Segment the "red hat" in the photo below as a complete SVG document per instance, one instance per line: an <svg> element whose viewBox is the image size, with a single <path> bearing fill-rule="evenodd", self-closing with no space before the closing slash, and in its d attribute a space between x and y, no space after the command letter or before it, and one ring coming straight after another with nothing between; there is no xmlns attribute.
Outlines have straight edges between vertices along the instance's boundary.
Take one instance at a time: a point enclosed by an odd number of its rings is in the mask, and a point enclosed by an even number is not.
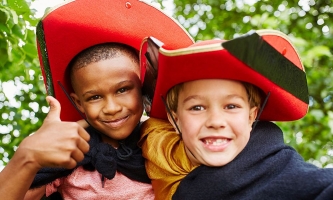
<svg viewBox="0 0 333 200"><path fill-rule="evenodd" d="M167 93L171 88L179 83L201 79L228 79L247 82L257 86L266 94L270 93L267 103L259 119L271 121L288 121L300 119L307 113L308 107L308 90L306 76L302 63L296 50L285 34L277 31L267 30L262 30L258 31L253 31L241 37L227 41L217 40L204 41L188 47L175 50L168 50L164 48L162 43L153 38L149 38L143 41L140 54L141 64L146 72L143 81L143 94L151 104L148 109L149 116L158 118L167 119L165 107L161 97L165 98Z"/></svg>
<svg viewBox="0 0 333 200"><path fill-rule="evenodd" d="M171 48L177 48L186 47L193 44L193 40L183 27L172 18L168 16L160 10L142 1L136 0L76 0L61 5L54 8L42 18L37 27L37 38L39 57L45 85L48 95L54 96L60 101L62 108L61 115L61 119L65 121L75 121L82 118L71 103L62 90L58 82L60 82L68 92L73 91L65 75L66 68L70 62L78 53L87 48L101 43L112 42L122 43L133 47L139 51L142 40L146 37L151 36L158 38L164 41L167 46Z"/></svg>

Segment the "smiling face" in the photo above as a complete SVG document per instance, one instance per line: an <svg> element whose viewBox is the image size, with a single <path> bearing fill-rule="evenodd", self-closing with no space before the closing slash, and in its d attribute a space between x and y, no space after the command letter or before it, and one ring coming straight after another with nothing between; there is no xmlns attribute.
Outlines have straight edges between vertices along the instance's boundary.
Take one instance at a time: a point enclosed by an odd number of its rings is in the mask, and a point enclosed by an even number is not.
<svg viewBox="0 0 333 200"><path fill-rule="evenodd" d="M206 79L204 80L198 80L184 83L179 91L178 98L178 103L176 111L174 115L176 122L182 134L182 138L186 147L186 153L194 165L221 166L225 165L233 160L244 148L249 141L251 128L252 124L255 119L257 112L257 107L250 108L249 98L245 87L241 82L221 79Z"/></svg>
<svg viewBox="0 0 333 200"><path fill-rule="evenodd" d="M103 141L108 143L114 146L118 146L118 140L124 139L130 135L141 118L143 111L143 105L141 95L141 85L139 77L139 64L124 54L123 54L110 58L91 63L78 69L75 69L72 75L72 83L74 91L71 95L81 112L85 113L87 119L90 124L105 135L102 135Z"/></svg>

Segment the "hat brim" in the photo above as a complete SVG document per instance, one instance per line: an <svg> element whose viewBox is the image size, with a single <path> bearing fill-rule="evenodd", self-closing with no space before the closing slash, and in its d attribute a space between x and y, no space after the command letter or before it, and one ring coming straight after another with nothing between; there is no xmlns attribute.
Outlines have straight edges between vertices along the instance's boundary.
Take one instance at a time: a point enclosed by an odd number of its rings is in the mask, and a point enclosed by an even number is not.
<svg viewBox="0 0 333 200"><path fill-rule="evenodd" d="M37 43L41 67L45 85L48 94L56 97L62 106L61 119L65 121L75 121L82 118L71 103L66 95L62 90L59 84L60 82L68 92L73 91L65 74L66 68L70 62L78 53L87 48L99 44L109 42L115 42L125 44L131 46L139 51L142 39L149 36L160 38L169 48L180 48L193 44L193 40L183 27L177 22L162 11L142 1L134 0L133 1L123 0L112 1L108 0L93 1L89 0L77 0L56 7L42 18L37 27Z"/></svg>
<svg viewBox="0 0 333 200"><path fill-rule="evenodd" d="M142 45L141 58L143 66L155 65L156 70L156 74L146 72L143 89L143 95L147 96L151 101L149 115L152 117L167 119L165 106L162 99L172 87L180 83L201 79L228 79L247 82L257 86L266 94L270 91L270 96L259 120L280 121L290 121L300 119L307 113L308 107L308 90L305 72L302 64L296 50L286 36L280 32L264 30L250 33L238 38L227 41L214 41L213 44L198 45L193 45L189 47L176 50L165 50L163 46L153 45L148 45L154 41L147 39ZM157 61L150 61L148 65L144 63L146 51L152 52L152 48L158 49ZM145 83L146 79L155 79L156 83L147 87Z"/></svg>

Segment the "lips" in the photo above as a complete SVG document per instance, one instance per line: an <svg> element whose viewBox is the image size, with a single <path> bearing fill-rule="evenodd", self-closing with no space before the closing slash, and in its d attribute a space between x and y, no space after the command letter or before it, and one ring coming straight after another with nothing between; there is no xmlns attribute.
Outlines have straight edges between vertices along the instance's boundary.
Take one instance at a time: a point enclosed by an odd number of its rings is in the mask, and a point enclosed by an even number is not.
<svg viewBox="0 0 333 200"><path fill-rule="evenodd" d="M112 128L117 128L122 126L129 118L129 116L127 116L125 117L112 120L101 120L101 122Z"/></svg>

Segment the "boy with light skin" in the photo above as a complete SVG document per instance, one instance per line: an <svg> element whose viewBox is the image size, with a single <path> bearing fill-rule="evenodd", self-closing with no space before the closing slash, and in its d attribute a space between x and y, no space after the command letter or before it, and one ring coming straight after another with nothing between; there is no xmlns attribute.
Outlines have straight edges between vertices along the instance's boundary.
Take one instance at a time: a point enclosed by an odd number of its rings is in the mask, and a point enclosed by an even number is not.
<svg viewBox="0 0 333 200"><path fill-rule="evenodd" d="M26 199L38 199L44 194L48 195L56 191L62 193L62 198L81 199L113 198L117 199L146 198L150 199L154 197L149 179L146 174L141 149L136 145L139 138L140 119L143 111L139 70L138 53L142 39L147 36L154 35L165 38L170 48L177 48L194 43L189 34L176 21L152 6L142 1L136 1L130 2L121 0L117 1L102 0L97 3L88 0L66 2L52 9L41 20L37 27L37 42L43 75L48 94L58 98L47 97L51 108L47 118L40 129L33 135L22 142L13 158L0 174L0 180L7 183L0 187L0 198L9 199L23 199L29 187L37 189L29 190ZM60 120L75 121L84 118L91 125L86 131L74 122L64 122ZM150 13L154 20L147 18L145 13ZM181 41L174 41L174 33Z"/></svg>
<svg viewBox="0 0 333 200"><path fill-rule="evenodd" d="M308 95L306 78L303 66L295 49L285 34L277 31L264 30L250 33L244 36L228 41L215 40L200 42L187 48L168 51L155 38L150 38L142 43L148 47L141 52L141 64L147 71L154 72L144 78L143 85L143 95L152 103L145 107L151 118L143 123L141 143L146 163L147 172L152 181L156 199L330 199L333 194L333 169L320 169L313 165L305 162L295 150L284 144L281 130L274 124L268 121L284 121L297 120L306 114L308 107ZM151 87L146 80L155 80L156 84ZM163 121L168 119L170 123Z"/></svg>
<svg viewBox="0 0 333 200"><path fill-rule="evenodd" d="M261 101L260 91L255 86L237 81L222 79L203 79L201 80L191 81L181 84L170 90L167 96L167 104L171 110L175 123L168 114L169 121L173 124L174 128L178 127L182 134L182 140L184 141L186 154L194 167L202 164L208 166L222 166L233 160L244 148L249 140L253 122L256 119ZM174 101L174 99L178 99L176 106Z"/></svg>

